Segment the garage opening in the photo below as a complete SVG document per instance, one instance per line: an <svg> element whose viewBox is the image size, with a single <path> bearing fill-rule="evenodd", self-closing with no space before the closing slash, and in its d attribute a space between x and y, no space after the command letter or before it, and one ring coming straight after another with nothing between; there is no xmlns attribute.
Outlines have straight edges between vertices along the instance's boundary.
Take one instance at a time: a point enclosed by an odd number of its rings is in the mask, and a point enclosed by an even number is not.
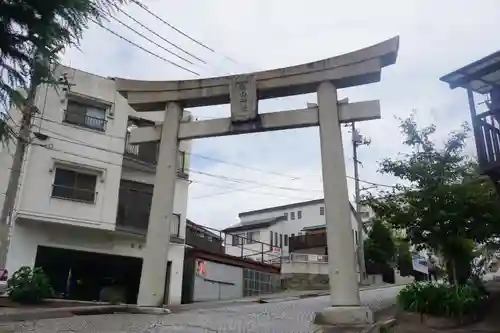
<svg viewBox="0 0 500 333"><path fill-rule="evenodd" d="M35 263L35 267L41 267L47 275L58 297L76 300L91 301L118 301L135 304L137 300L142 264L142 258L137 258L114 255L38 246Z"/></svg>

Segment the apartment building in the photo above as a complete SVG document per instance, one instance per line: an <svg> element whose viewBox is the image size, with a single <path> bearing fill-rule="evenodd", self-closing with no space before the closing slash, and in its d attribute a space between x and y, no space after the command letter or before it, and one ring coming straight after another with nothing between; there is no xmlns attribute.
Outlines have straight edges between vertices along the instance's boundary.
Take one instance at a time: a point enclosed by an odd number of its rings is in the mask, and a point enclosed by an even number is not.
<svg viewBox="0 0 500 333"><path fill-rule="evenodd" d="M244 212L240 213L239 216L241 222L222 231L229 235L226 241L226 253L235 256L244 256L258 261L271 262L290 253L290 240L295 237L326 228L324 198L308 201ZM356 241L358 224L357 221L358 216L351 204L351 222L353 231L354 241ZM326 237L323 245L326 248Z"/></svg>
<svg viewBox="0 0 500 333"><path fill-rule="evenodd" d="M17 199L11 219L11 238L6 267L11 274L23 266L40 266L47 273L57 293L62 297L85 300L100 300L110 291L130 303L136 303L155 175L158 143L131 145L127 142L130 127L151 125L163 120L162 113L138 113L129 107L126 99L116 91L114 80L66 67L56 69L56 77L66 75L70 89L56 88L42 85L37 89L36 104L38 110L33 123L32 141L27 150ZM171 244L168 260L166 298L169 304L181 303L181 298L188 190L188 170L190 142L181 142L174 205L175 218L171 228ZM7 149L2 149L2 167L6 166L10 157ZM6 184L9 170L2 170L0 184ZM11 115L19 114L19 110L11 110ZM191 120L186 112L184 121Z"/></svg>

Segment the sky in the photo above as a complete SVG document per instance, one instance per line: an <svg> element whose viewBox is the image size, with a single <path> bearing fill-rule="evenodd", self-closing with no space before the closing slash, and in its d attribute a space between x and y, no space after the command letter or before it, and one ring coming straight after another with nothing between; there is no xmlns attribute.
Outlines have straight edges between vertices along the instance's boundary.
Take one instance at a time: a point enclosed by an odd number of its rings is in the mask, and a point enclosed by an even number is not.
<svg viewBox="0 0 500 333"><path fill-rule="evenodd" d="M371 140L371 145L359 147L360 180L393 186L399 180L377 172L380 160L406 152L398 126L400 118L406 118L414 109L420 125L437 125L436 142L441 143L448 133L470 119L465 90L451 90L438 77L498 50L500 43L500 1L481 0L481 6L465 0L377 0L342 1L334 0L249 0L244 2L228 0L142 0L143 4L162 19L215 51L210 51L182 35L134 4L123 7L124 11L166 39L205 61L207 65L197 62L188 64L142 38L146 36L168 49L188 57L158 37L146 31L121 12L114 16L142 33L138 36L116 21L105 22L104 26L166 59L200 73L200 78L278 68L323 59L365 47L400 35L400 49L396 64L384 69L380 83L340 90L339 98L348 97L350 101L380 99L383 119L358 123L357 127L363 135ZM221 229L237 222L240 212L314 199L322 197L321 161L318 128L302 129L197 140L193 142L187 217L198 223ZM62 59L64 64L99 75L147 80L169 80L192 79L197 77L147 53L92 23L82 38L79 48L68 48ZM316 102L316 95L311 94L259 102L259 113L304 108L307 102ZM229 116L229 105L213 107L189 109L200 120ZM353 176L352 150L348 128L344 128L343 138L347 176ZM348 179L351 201L353 197L354 180ZM473 144L469 144L466 151L473 156L475 149ZM362 182L361 187L372 186Z"/></svg>

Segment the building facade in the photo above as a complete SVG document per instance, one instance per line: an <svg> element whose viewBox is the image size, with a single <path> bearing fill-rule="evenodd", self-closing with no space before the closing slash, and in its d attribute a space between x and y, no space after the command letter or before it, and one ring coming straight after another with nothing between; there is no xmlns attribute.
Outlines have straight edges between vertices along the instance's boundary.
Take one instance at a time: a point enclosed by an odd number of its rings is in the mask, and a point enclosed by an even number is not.
<svg viewBox="0 0 500 333"><path fill-rule="evenodd" d="M150 125L162 120L162 113L138 113L129 107L127 100L116 91L114 80L65 67L56 69L56 76L66 77L70 86L55 88L42 85L38 88L35 101L38 111L34 118L31 143L27 148L15 209L11 218L11 236L7 267L11 274L23 266L41 266L48 275L55 289L61 296L76 299L99 300L110 290L131 304L136 301L142 265L142 251L144 247L156 169L157 143L129 145L127 141L129 127ZM174 205L175 218L171 228L171 243L167 276L167 303L173 304L180 303L181 297L188 187L188 164L189 142L181 142ZM9 155L4 148L2 152L2 166L8 165ZM3 169L0 184L5 184L9 174ZM18 114L19 110L11 110L11 114ZM185 122L190 119L186 113Z"/></svg>
<svg viewBox="0 0 500 333"><path fill-rule="evenodd" d="M238 256L242 254L247 257L258 261L271 262L289 254L290 252L290 239L299 236L304 235L311 231L308 229L324 229L326 225L325 216L325 207L323 198L315 200L245 212L239 214L240 223L223 231L228 234L226 238L226 253L231 255ZM351 204L351 223L355 243L358 230L357 215Z"/></svg>

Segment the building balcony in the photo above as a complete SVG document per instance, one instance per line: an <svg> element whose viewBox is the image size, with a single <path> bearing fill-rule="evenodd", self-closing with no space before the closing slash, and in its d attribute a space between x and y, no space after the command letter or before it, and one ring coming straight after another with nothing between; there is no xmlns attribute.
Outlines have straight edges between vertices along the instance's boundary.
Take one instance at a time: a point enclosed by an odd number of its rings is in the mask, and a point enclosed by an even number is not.
<svg viewBox="0 0 500 333"><path fill-rule="evenodd" d="M159 149L159 142L152 142L137 144L129 144L129 133L127 133L124 151L124 165L135 164L132 167L138 168L138 164L144 168L152 172L156 172L156 165L158 161ZM186 153L179 151L178 158L178 166L177 174L179 178L187 179L188 177Z"/></svg>
<svg viewBox="0 0 500 333"><path fill-rule="evenodd" d="M116 225L116 230L119 231L132 233L142 235L147 235L152 198L152 190L148 191L127 187L121 187L119 191L119 198ZM180 232L180 214L173 214L174 218L171 225L171 241L176 242L184 242Z"/></svg>
<svg viewBox="0 0 500 333"><path fill-rule="evenodd" d="M104 132L106 130L107 120L103 117L98 117L90 116L82 112L78 112L67 110L64 113L64 122L70 124L90 129Z"/></svg>
<svg viewBox="0 0 500 333"><path fill-rule="evenodd" d="M194 248L204 250L208 252L215 253L225 253L225 250L221 240L206 237L206 235L195 233L188 229L186 233L186 244Z"/></svg>
<svg viewBox="0 0 500 333"><path fill-rule="evenodd" d="M474 119L474 133L478 155L479 164L484 173L490 175L498 174L499 177L500 175L500 110L492 110L476 115Z"/></svg>
<svg viewBox="0 0 500 333"><path fill-rule="evenodd" d="M315 233L311 234L307 234L303 235L293 236L289 238L289 251L290 253L307 250L318 249L324 249L324 253L326 254L327 242L326 233Z"/></svg>

